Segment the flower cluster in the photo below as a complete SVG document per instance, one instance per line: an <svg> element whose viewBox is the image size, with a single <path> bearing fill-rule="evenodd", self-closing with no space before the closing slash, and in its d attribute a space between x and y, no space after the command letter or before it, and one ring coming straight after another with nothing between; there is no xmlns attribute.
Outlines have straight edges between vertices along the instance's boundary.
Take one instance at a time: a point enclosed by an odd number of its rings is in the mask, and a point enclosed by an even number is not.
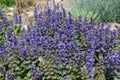
<svg viewBox="0 0 120 80"><path fill-rule="evenodd" d="M0 72L3 76L7 71L11 71L15 78L29 80L27 79L32 79L39 80L37 79L54 80L66 80L70 79L85 80L85 78L94 78L95 74L94 73L94 69L97 67L96 64L101 64L100 66L105 67L103 68L104 72L103 74L109 74L111 75L107 70L108 70L112 73L115 71L120 69L119 58L120 58L119 53L118 51L118 54L112 54L113 49L114 49L119 42L117 34L118 36L117 30L110 30L110 26L109 24L106 28L103 22L98 23L93 20L92 18L89 22L86 17L83 22L82 16L79 16L77 20L73 18L71 13L69 11L68 16L64 8L60 10L53 9L53 10L48 7L42 12L40 12L38 8L35 9L34 14L35 20L35 24L31 23L27 26L27 30L26 31L23 27L22 30L20 25L20 30L18 27L18 34L12 30L9 26L10 25L14 25L9 23L6 18L2 18L2 13L0 10L0 19L4 21L1 22L3 23L1 28L0 26L0 30L3 30L3 24L6 24L5 34L4 39L3 46L1 43L0 46L0 65L4 66L4 64L8 65L4 68L6 68L3 72L3 73ZM14 14L15 25L16 24L21 24L21 16ZM5 75L8 78L13 78L13 76L9 73ZM84 72L85 72L90 76L86 77L85 77ZM85 65L85 71L81 71L84 67ZM115 70L111 71L110 69ZM4 76L1 77L4 79ZM114 74L113 73L112 76L114 76ZM1 34L0 37L2 36Z"/></svg>
<svg viewBox="0 0 120 80"><path fill-rule="evenodd" d="M14 80L14 78L12 74L10 73L6 73L5 77L6 75L6 80Z"/></svg>

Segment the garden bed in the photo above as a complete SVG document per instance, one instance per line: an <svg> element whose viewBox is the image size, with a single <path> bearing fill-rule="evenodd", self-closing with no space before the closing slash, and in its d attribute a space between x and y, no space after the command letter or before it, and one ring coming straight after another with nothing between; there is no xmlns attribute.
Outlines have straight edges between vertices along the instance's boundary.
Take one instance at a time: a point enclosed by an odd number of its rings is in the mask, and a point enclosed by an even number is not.
<svg viewBox="0 0 120 80"><path fill-rule="evenodd" d="M0 80L55 80L114 80L119 79L120 69L120 49L120 29L116 29L116 27L112 25L117 24L115 23L105 23L102 21L96 20L92 18L87 18L82 16L74 17L74 16L71 12L67 12L67 10L63 7L59 9L57 5L55 4L52 8L47 5L45 9L42 12L38 7L36 8L33 7L30 9L34 8L33 13L31 9L29 13L26 8L25 13L14 13L12 16L10 13L10 15L12 19L10 22L6 17L10 16L9 15L5 16L4 12L7 14L6 9L3 13L1 9L0 11ZM29 18L30 12L32 20L28 20ZM10 9L9 9L12 14L14 10ZM24 25L26 25L27 29L26 31Z"/></svg>

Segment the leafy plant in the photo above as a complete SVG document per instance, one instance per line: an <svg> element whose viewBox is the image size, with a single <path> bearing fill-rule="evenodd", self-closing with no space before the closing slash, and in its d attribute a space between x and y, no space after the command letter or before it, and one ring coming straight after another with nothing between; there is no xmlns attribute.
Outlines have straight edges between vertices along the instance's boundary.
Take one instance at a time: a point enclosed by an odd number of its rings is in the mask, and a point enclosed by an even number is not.
<svg viewBox="0 0 120 80"><path fill-rule="evenodd" d="M14 0L0 0L0 8L2 8L6 6L12 6L14 4Z"/></svg>
<svg viewBox="0 0 120 80"><path fill-rule="evenodd" d="M5 16L4 17L2 12L0 9L0 43L4 44L5 38L7 34L8 29L11 31L9 32L13 32L11 33L17 36L19 35L21 27L21 20L20 15L16 15L18 14L14 15L15 23L15 25L14 25L8 21L8 20Z"/></svg>
<svg viewBox="0 0 120 80"><path fill-rule="evenodd" d="M47 7L44 11L40 13L38 8L35 8L34 12L35 22L28 25L28 29L26 31L24 28L20 29L17 27L13 28L9 27L9 21L5 19L6 18L0 16L2 22L1 26L2 24L1 30L3 30L5 26L6 30L3 45L0 42L0 76L1 80L6 80L4 79L12 80L16 79L21 80L90 80L100 79L109 80L114 80L114 78L118 77L120 72L120 61L119 63L120 57L120 50L117 48L119 47L118 30L110 30L111 26L110 25L106 26L105 26L103 22L97 22L93 19L91 18L88 22L85 17L84 21L82 21L82 16L77 17L79 18L74 19L71 13L66 14L66 12L64 8L61 9L63 10L56 10L54 7L53 11L51 8ZM15 25L21 23L21 17L16 15L14 15ZM117 49L117 52L112 52Z"/></svg>
<svg viewBox="0 0 120 80"><path fill-rule="evenodd" d="M70 8L67 9L72 12L73 12L73 15L78 16L78 15L87 16L89 19L89 16L93 18L101 20L107 22L113 22L111 21L115 22L113 21L120 22L120 15L119 17L120 9L120 4L119 6L120 2L119 0L77 0L75 1L74 2Z"/></svg>
<svg viewBox="0 0 120 80"><path fill-rule="evenodd" d="M99 20L100 18L100 16L97 10L96 11L96 12L91 11L93 10L87 10L81 7L82 5L80 7L80 2L75 1L77 2L76 3L72 3L74 4L69 8L65 9L69 12L70 11L73 15L74 18L76 18L81 15L82 15L83 18L87 17L88 19L89 21L91 17L92 18L96 20Z"/></svg>

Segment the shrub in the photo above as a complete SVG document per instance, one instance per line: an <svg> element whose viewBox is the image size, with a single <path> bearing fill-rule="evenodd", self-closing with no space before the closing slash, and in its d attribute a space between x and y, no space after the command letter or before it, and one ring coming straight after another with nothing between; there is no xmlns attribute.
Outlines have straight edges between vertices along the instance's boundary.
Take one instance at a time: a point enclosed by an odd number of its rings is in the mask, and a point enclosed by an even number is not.
<svg viewBox="0 0 120 80"><path fill-rule="evenodd" d="M93 17L93 18L101 20L105 22L111 22L113 21L120 22L120 17L119 15L120 11L120 7L119 3L120 5L120 0L78 0L74 1L73 7L72 5L70 8L72 10L67 9L72 12L74 12L72 13L76 16L80 16L78 15L80 14L84 16L87 16L89 19L89 17Z"/></svg>
<svg viewBox="0 0 120 80"><path fill-rule="evenodd" d="M76 19L73 18L71 13L68 13L68 17L66 12L64 8L62 8L62 11L58 10L52 10L48 7L46 8L44 12L39 13L39 10L36 8L34 11L34 15L36 23L34 24L32 23L28 25L28 27L27 32L24 28L20 30L20 32L17 36L10 30L9 25L5 31L6 32L4 42L4 47L1 43L0 46L0 79L3 80L7 79L10 80L16 79L21 80L70 80L68 79L75 80L85 80L92 79L92 80L100 77L105 79L112 80L117 76L117 71L119 74L120 66L119 60L120 58L120 52L118 51L117 53L113 54L113 50L117 45L119 43L117 35L117 30L110 30L110 25L106 26L105 28L104 23L100 23L96 24L96 21L92 19L88 22L86 21L86 17L83 22L81 16L80 16ZM15 16L15 21L17 22L21 19ZM3 28L7 26L2 27Z"/></svg>

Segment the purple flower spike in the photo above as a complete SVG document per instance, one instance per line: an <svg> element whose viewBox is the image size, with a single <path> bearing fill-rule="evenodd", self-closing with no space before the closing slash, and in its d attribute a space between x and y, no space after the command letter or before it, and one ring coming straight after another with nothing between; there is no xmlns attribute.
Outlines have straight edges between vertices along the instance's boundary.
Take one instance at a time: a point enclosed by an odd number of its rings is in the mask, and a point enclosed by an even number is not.
<svg viewBox="0 0 120 80"><path fill-rule="evenodd" d="M12 74L13 73L8 73L7 71L6 76L6 80L14 80L14 78Z"/></svg>
<svg viewBox="0 0 120 80"><path fill-rule="evenodd" d="M63 80L69 80L69 76L66 76L61 79Z"/></svg>
<svg viewBox="0 0 120 80"><path fill-rule="evenodd" d="M35 64L31 64L30 66L29 64L29 69L35 69L36 68Z"/></svg>
<svg viewBox="0 0 120 80"><path fill-rule="evenodd" d="M42 76L41 71L37 70L33 70L32 73L35 78L40 78Z"/></svg>

